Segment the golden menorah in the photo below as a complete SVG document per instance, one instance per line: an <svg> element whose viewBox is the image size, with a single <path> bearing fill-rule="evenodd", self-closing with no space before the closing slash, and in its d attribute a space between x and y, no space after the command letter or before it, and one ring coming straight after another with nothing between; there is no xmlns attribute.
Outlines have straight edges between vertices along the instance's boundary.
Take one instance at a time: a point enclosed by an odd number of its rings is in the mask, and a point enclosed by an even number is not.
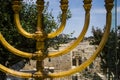
<svg viewBox="0 0 120 80"><path fill-rule="evenodd" d="M62 50L57 52L47 53L45 53L45 40L49 38L53 38L60 34L64 29L65 28L67 12L68 8L68 0L62 0L60 1L61 5L60 6L62 11L62 15L61 18L62 18L60 27L55 31L47 34L44 31L43 21L43 17L44 3L45 3L44 0L37 0L37 3L36 1L38 11L37 28L36 32L32 34L30 33L29 33L23 29L20 23L19 14L19 12L21 8L20 0L13 0L13 7L15 24L19 32L20 33L27 38L31 38L36 40L36 52L32 53L28 53L28 52L21 51L15 48L8 43L2 35L0 32L0 41L3 46L7 49L14 54L22 57L31 59L36 60L36 69L37 69L35 73L28 73L16 71L6 67L1 64L0 65L0 71L2 71L9 74L13 76L15 76L23 78L34 78L37 80L43 80L46 78L58 78L71 75L72 74L79 72L83 70L92 63L103 48L106 42L109 35L111 25L112 15L111 11L114 5L114 3L113 5L114 0L105 0L106 16L106 24L105 31L101 40L101 41L96 50L89 59L84 62L80 65L75 68L71 69L70 70L56 73L47 73L44 71L43 60L46 58L50 58L57 57L61 55L63 55L67 53L76 47L83 39L87 31L89 25L90 17L90 12L92 4L91 5L92 0L85 0L83 1L84 5L83 5L85 12L85 20L83 28L80 34L76 40L69 46Z"/></svg>

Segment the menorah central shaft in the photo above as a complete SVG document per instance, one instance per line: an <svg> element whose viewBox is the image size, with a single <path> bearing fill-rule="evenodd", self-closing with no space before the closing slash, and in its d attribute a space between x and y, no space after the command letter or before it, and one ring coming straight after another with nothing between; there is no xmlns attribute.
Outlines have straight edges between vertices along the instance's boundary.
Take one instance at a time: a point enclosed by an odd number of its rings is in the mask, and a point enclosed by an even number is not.
<svg viewBox="0 0 120 80"><path fill-rule="evenodd" d="M36 59L37 60L36 63L36 67L37 71L34 75L35 79L38 80L42 80L48 76L45 76L46 73L44 71L44 61L42 60L44 60L46 55L45 52L45 39L47 38L45 32L44 31L44 27L43 20L44 22L43 17L44 4L44 0L37 0L38 15L37 27L37 31L35 32L36 36L35 34L36 44L36 51L37 49L36 54L38 55ZM68 6L67 3L68 5L68 0L61 0L61 8L63 12L62 16L63 15L66 15L66 11L67 11ZM66 16L65 17L65 18L62 18L65 20L62 20L64 24L65 24ZM41 75L43 76L40 76Z"/></svg>
<svg viewBox="0 0 120 80"><path fill-rule="evenodd" d="M36 43L36 54L40 56L37 56L36 61L37 59L36 63L36 67L37 71L34 75L36 75L35 78L35 80L43 80L44 78L39 75L43 75L42 76L45 74L44 71L44 64L43 59L44 61L44 54L45 56L44 51L45 46L44 42L45 44L45 39L46 37L44 31L43 27L44 29L43 21L43 16L44 4L44 0L37 0L36 4L37 3L38 14L37 27L37 31L35 32L36 36L35 35Z"/></svg>

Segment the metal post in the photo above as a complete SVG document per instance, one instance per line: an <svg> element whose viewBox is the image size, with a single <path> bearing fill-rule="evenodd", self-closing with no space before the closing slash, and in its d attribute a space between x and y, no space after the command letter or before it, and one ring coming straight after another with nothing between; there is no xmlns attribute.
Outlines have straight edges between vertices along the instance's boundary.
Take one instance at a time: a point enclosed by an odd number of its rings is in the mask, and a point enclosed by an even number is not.
<svg viewBox="0 0 120 80"><path fill-rule="evenodd" d="M34 74L39 75L41 74L42 76L44 73L44 61L43 63L44 57L44 50L45 46L44 44L45 36L44 31L43 27L44 29L43 24L43 12L42 14L44 7L44 0L37 0L36 4L37 2L38 14L37 28L35 39L36 37L36 54L38 54L36 61L36 66L37 72ZM36 80L44 80L44 78L39 76L34 79Z"/></svg>

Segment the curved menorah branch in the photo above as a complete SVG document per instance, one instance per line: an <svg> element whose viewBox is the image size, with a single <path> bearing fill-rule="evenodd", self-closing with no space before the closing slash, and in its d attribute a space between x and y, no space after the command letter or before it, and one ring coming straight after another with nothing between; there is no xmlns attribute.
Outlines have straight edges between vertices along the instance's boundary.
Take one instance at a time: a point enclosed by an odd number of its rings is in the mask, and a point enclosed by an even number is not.
<svg viewBox="0 0 120 80"><path fill-rule="evenodd" d="M62 21L60 26L55 32L49 33L47 38L52 38L58 35L64 30L66 23L66 15L67 17L66 12L63 12L62 15Z"/></svg>
<svg viewBox="0 0 120 80"><path fill-rule="evenodd" d="M33 38L33 35L35 34L31 34L27 32L23 29L21 24L20 21L19 16L19 12L21 8L20 1L18 0L14 1L13 2L13 7L12 5L14 13L14 18L16 26L19 32L20 33L24 36L28 38Z"/></svg>
<svg viewBox="0 0 120 80"><path fill-rule="evenodd" d="M13 70L6 67L1 64L0 65L0 71L5 72L3 73L7 73L13 76L24 78L31 78L32 77L32 73L26 73Z"/></svg>
<svg viewBox="0 0 120 80"><path fill-rule="evenodd" d="M83 6L85 10L85 19L84 23L85 21L82 31L77 39L78 40L76 40L69 46L61 51L57 52L50 53L49 52L48 57L55 57L66 54L67 53L76 47L83 39L87 31L89 25L90 17L90 10L92 5L91 4L92 0L87 1L87 0L82 1L84 2L84 5Z"/></svg>
<svg viewBox="0 0 120 80"><path fill-rule="evenodd" d="M61 6L62 14L61 19L62 17L60 27L54 32L48 34L47 38L51 38L55 37L61 33L64 29L66 24L67 13L68 5L68 0L63 0L65 1L61 1Z"/></svg>
<svg viewBox="0 0 120 80"><path fill-rule="evenodd" d="M79 66L75 68L70 70L57 73L48 74L49 77L57 78L71 75L72 74L79 72L83 70L93 62L99 53L100 53L104 46L108 38L110 30L111 22L111 13L107 13L107 18L106 25L106 29L101 41L97 49L90 58L83 63Z"/></svg>
<svg viewBox="0 0 120 80"><path fill-rule="evenodd" d="M50 53L49 52L48 57L55 57L66 54L67 53L71 50L75 48L83 39L87 31L89 24L90 17L90 13L88 11L85 16L85 21L83 29L77 40L76 40L69 46L61 51L57 52Z"/></svg>
<svg viewBox="0 0 120 80"><path fill-rule="evenodd" d="M27 58L32 58L33 56L33 54L31 53L24 52L17 49L10 45L4 38L0 32L0 41L3 45L3 46L9 50L11 52L16 55Z"/></svg>
<svg viewBox="0 0 120 80"><path fill-rule="evenodd" d="M33 38L34 34L29 33L24 30L20 23L19 14L20 13L15 13L14 16L15 23L17 28L19 32L19 33L28 38Z"/></svg>

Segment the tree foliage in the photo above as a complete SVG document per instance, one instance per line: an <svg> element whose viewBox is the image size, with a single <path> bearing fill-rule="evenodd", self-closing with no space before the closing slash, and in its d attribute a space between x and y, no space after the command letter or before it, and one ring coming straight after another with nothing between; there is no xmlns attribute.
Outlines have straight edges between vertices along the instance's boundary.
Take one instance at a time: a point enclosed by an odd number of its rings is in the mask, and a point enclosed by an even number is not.
<svg viewBox="0 0 120 80"><path fill-rule="evenodd" d="M104 73L108 75L109 75L108 78L109 80L111 75L113 78L114 79L119 79L120 77L120 69L119 71L120 65L120 61L119 63L120 59L120 51L119 53L120 49L120 37L119 39L120 35L117 35L115 28L114 30L113 28L110 32L108 40L102 51L100 55L101 61L101 68L102 68ZM102 36L104 32L104 30L99 29L101 28L96 28L96 30L93 26L92 32L94 41L93 39L92 44L96 44L98 45L100 43ZM119 29L117 29L118 31L119 33ZM113 76L114 74L114 78Z"/></svg>

